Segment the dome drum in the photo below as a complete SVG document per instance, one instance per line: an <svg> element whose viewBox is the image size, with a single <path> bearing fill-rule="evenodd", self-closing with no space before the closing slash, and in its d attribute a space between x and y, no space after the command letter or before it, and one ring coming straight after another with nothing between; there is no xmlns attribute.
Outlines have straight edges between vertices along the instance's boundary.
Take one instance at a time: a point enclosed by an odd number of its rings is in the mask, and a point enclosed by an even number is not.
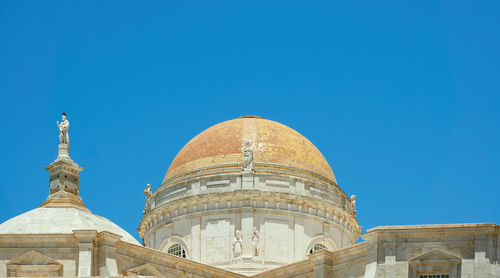
<svg viewBox="0 0 500 278"><path fill-rule="evenodd" d="M245 209L251 209L256 213L267 213L271 211L273 214L290 215L295 214L320 221L344 230L349 234L350 241L355 242L361 230L355 217L344 210L324 202L319 202L313 198L294 195L283 193L264 193L258 190L236 190L225 194L215 193L206 194L201 198L195 198L189 197L179 198L174 201L170 202L168 207L161 206L152 210L142 221L139 230L141 237L146 239L163 227L172 223L180 222L191 217L202 217L206 213L216 214L233 213L240 213Z"/></svg>
<svg viewBox="0 0 500 278"><path fill-rule="evenodd" d="M227 163L215 165L211 165L189 170L178 174L174 176L169 176L168 179L163 181L161 188L167 187L171 187L182 182L200 178L208 178L215 176L227 174L240 175L242 174L242 162L234 162L232 163ZM288 176L292 175L305 180L314 180L315 182L328 184L331 186L339 188L336 182L325 177L319 174L299 167L295 167L288 165L283 165L272 163L255 162L253 173L264 175L268 174L271 175L279 175Z"/></svg>
<svg viewBox="0 0 500 278"><path fill-rule="evenodd" d="M245 176L241 174L241 170L239 172L223 172L217 171L210 173L200 171L196 171L191 175L187 175L182 179L178 179L176 183L168 185L166 184L158 189L148 201L146 208L146 213L154 208L178 199L190 196L198 196L199 199L203 194L229 192L236 190L247 189L255 189L265 192L276 192L291 193L300 196L312 197L335 206L339 207L354 215L354 209L346 194L334 183L327 183L322 180L317 179L305 178L302 176L297 176L297 172L288 172L281 168L279 173L267 172L261 173L257 170L252 176L251 182L245 182Z"/></svg>

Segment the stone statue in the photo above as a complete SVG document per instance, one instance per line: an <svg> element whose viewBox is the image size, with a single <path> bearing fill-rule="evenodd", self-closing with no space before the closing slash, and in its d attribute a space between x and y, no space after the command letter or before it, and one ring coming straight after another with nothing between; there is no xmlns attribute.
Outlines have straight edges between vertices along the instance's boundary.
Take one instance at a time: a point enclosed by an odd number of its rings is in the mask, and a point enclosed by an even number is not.
<svg viewBox="0 0 500 278"><path fill-rule="evenodd" d="M149 199L152 197L152 192L150 183L149 185L148 183L146 189L144 189L144 193L146 198L145 201L145 206L143 212L143 214L146 214L147 210L148 204Z"/></svg>
<svg viewBox="0 0 500 278"><path fill-rule="evenodd" d="M146 197L146 199L149 199L152 195L151 185L149 184L147 184L147 188L145 190L144 188L144 193Z"/></svg>
<svg viewBox="0 0 500 278"><path fill-rule="evenodd" d="M247 142L246 140L244 148L243 149L244 158L242 168L243 172L253 172L254 166L254 162L253 147L248 140Z"/></svg>
<svg viewBox="0 0 500 278"><path fill-rule="evenodd" d="M356 199L356 195L351 195L350 199L353 207L353 210L355 210Z"/></svg>
<svg viewBox="0 0 500 278"><path fill-rule="evenodd" d="M238 261L241 260L242 256L242 245L241 232L240 230L236 230L235 235L232 246L233 246L233 259L234 261Z"/></svg>
<svg viewBox="0 0 500 278"><path fill-rule="evenodd" d="M62 121L60 124L58 120L57 123L57 125L59 129L59 134L60 144L69 144L69 132L68 134L69 126L69 122L67 119L66 114L64 111L62 114Z"/></svg>
<svg viewBox="0 0 500 278"><path fill-rule="evenodd" d="M260 239L259 230L255 227L253 227L252 234L252 244L253 256L255 256L255 257L259 255L259 250L258 246Z"/></svg>

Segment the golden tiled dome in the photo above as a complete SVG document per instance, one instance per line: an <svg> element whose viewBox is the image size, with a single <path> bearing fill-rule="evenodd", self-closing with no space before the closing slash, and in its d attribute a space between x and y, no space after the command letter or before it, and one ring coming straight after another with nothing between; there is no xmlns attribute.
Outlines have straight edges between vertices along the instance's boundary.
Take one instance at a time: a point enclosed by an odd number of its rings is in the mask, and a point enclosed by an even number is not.
<svg viewBox="0 0 500 278"><path fill-rule="evenodd" d="M308 170L336 182L334 175L328 163L318 149L306 138L296 131L280 123L255 116L245 116L220 123L209 128L199 134L186 144L177 155L171 164L165 177L164 182L170 178L184 172L213 165L243 162L243 148L246 141L250 142L253 146L254 159L257 164L262 163L281 165Z"/></svg>

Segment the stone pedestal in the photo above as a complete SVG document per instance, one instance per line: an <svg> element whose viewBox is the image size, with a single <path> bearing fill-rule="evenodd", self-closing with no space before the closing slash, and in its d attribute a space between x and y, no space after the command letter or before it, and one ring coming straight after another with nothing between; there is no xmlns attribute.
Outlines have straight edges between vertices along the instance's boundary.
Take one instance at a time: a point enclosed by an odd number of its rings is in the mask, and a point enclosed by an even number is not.
<svg viewBox="0 0 500 278"><path fill-rule="evenodd" d="M69 158L69 145L64 143L63 144L59 144L58 157L65 157Z"/></svg>
<svg viewBox="0 0 500 278"><path fill-rule="evenodd" d="M253 189L254 185L254 174L251 172L243 172L242 175L242 189Z"/></svg>
<svg viewBox="0 0 500 278"><path fill-rule="evenodd" d="M83 169L69 157L69 153L68 144L59 144L59 154L55 161L45 168L49 173L50 182L49 185L49 194L53 194L60 191L65 191L71 193L75 195L79 195L79 174Z"/></svg>

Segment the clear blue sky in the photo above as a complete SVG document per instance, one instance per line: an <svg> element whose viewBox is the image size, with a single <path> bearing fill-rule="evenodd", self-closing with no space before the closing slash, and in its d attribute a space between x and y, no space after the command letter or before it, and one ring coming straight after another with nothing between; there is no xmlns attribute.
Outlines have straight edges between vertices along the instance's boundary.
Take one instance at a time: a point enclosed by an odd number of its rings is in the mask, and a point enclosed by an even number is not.
<svg viewBox="0 0 500 278"><path fill-rule="evenodd" d="M2 129L0 139L0 222L37 207L48 195L48 173L43 169L56 158L58 139L56 123L63 110L70 116L71 157L85 169L80 175L80 190L86 204L93 212L114 221L135 236L144 203L143 190L147 182L157 189L177 152L194 136L211 125L246 114L258 115L290 126L309 138L321 151L332 167L341 188L349 195L357 194L358 220L365 229L383 225L483 222L500 223L499 187L500 183L500 27L500 1L226 1L4 1L0 2L0 115Z"/></svg>

